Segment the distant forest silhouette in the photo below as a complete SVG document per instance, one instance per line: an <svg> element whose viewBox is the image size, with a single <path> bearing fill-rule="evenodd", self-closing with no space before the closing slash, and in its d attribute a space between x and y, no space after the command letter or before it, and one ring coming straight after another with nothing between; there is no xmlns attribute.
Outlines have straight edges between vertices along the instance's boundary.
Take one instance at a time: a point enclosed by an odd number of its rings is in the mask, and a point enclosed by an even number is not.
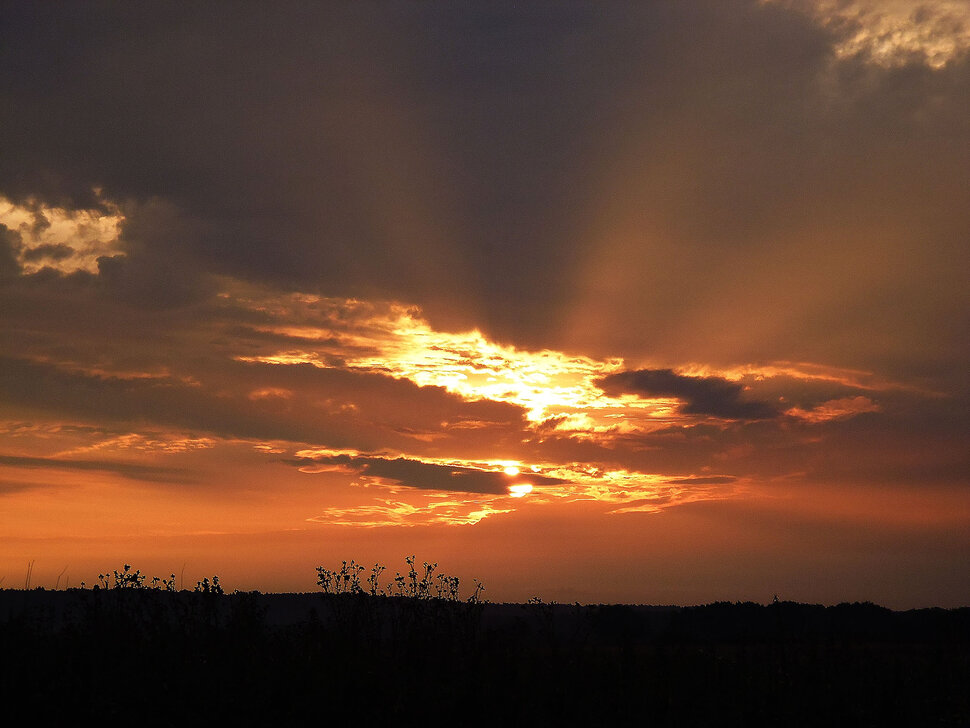
<svg viewBox="0 0 970 728"><path fill-rule="evenodd" d="M334 569L317 568L318 592L302 594L225 593L217 577L199 581L193 590L176 589L174 578L149 578L128 566L100 577L94 588L0 590L0 695L8 718L59 720L87 717L160 725L228 719L242 725L310 720L323 723L350 719L366 725L404 721L433 725L523 724L700 726L717 725L970 725L970 608L893 611L867 602L826 606L779 601L769 604L719 602L702 606L562 605L534 599L524 604L492 604L483 599L481 583L463 598L459 580L407 558L408 569L381 585L382 565L367 570L351 560Z"/></svg>

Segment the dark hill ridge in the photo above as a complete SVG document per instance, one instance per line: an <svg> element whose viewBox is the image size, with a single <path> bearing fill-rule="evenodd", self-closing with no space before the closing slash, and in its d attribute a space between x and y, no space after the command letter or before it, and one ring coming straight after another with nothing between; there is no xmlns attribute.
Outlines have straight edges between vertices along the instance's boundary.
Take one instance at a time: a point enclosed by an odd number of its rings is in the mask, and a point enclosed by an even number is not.
<svg viewBox="0 0 970 728"><path fill-rule="evenodd" d="M966 644L970 641L970 606L957 609L931 608L895 611L867 602L826 606L783 601L767 605L750 602L719 602L696 606L604 604L588 605L535 602L519 604L482 602L476 605L442 600L343 594L238 592L227 594L206 594L149 590L0 590L0 623L7 625L25 620L57 629L83 621L88 610L97 606L106 609L127 607L135 620L147 620L171 612L195 612L208 607L216 624L232 621L242 609L250 612L267 629L291 627L309 623L338 627L342 618L351 619L357 611L379 620L407 611L473 615L478 630L487 634L520 631L550 634L565 645L572 641L600 643L647 644L659 642L794 642L813 641L944 642Z"/></svg>
<svg viewBox="0 0 970 728"><path fill-rule="evenodd" d="M354 718L365 722L414 719L425 724L474 725L503 721L595 725L888 725L970 725L970 609L926 609L896 612L869 603L835 605L720 603L692 607L613 605L496 604L356 595L167 592L145 589L0 591L0 699L15 712L22 707L33 717L86 716L121 719L137 708L139 722L153 724L183 722L185 717L232 720L244 725L266 722Z"/></svg>

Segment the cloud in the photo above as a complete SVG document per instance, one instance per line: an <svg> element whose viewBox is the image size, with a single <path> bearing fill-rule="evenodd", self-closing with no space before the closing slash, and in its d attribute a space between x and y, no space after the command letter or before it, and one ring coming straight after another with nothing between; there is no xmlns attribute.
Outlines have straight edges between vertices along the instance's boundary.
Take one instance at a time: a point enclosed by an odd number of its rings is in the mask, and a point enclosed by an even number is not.
<svg viewBox="0 0 970 728"><path fill-rule="evenodd" d="M943 65L874 63L871 54L845 52L852 28L783 2L683 0L675 3L468 3L459 14L432 4L400 3L379 12L361 5L274 6L271 23L254 4L230 14L201 3L160 14L157 6L11 6L0 29L0 128L5 129L0 184L11 224L0 228L0 326L6 357L0 360L0 414L13 419L157 429L272 442L273 448L342 447L408 461L507 458L590 473L629 472L632 495L648 473L663 481L690 478L891 476L879 453L891 449L897 474L959 480L967 419L952 403L966 403L970 293L963 279L970 217L963 192L970 186L970 58L955 52ZM397 465L400 482L455 483L443 470ZM944 2L930 2L912 19L940 36ZM500 481L472 472L465 487L487 492ZM928 452L948 465L938 470L919 464ZM666 484L688 490L727 483Z"/></svg>
<svg viewBox="0 0 970 728"><path fill-rule="evenodd" d="M157 6L11 9L0 36L8 61L0 71L0 122L7 143L0 164L0 194L65 210L105 209L110 199L124 217L119 244L126 256L103 255L100 271L107 294L135 305L163 308L188 305L217 290L221 276L345 298L396 300L421 306L434 326L450 330L480 328L490 340L674 367L689 361L732 363L791 358L872 367L908 377L931 359L935 376L960 381L954 357L966 357L967 295L959 275L969 219L961 190L968 184L967 59L959 54L938 70L919 65L893 69L836 53L845 36L811 12L755 0L685 0L675 3L469 3L462 13L441 12L435 4L401 4L392 9L284 4L274 10L271 33L258 6L239 8L231 16L200 3L161 15ZM949 12L934 1L932 28Z"/></svg>
<svg viewBox="0 0 970 728"><path fill-rule="evenodd" d="M28 199L22 204L15 204L4 198L0 189L0 223L19 234L19 259L25 273L34 273L47 266L65 274L78 271L97 272L97 259L103 256L121 252L118 247L120 216L116 207L108 204L109 210L99 209L83 210L46 206L34 199Z"/></svg>
<svg viewBox="0 0 970 728"><path fill-rule="evenodd" d="M357 473L363 477L381 482L389 482L417 489L500 495L509 495L509 486L522 482L527 482L533 485L550 485L567 483L563 479L533 474L509 475L502 471L488 471L475 468L424 462L401 457L393 459L371 456L334 455L300 459L289 461L312 473L314 465L329 469L340 467Z"/></svg>
<svg viewBox="0 0 970 728"><path fill-rule="evenodd" d="M22 267L18 259L18 253L22 245L20 235L15 231L0 223L0 281L19 275L22 269Z"/></svg>
<svg viewBox="0 0 970 728"><path fill-rule="evenodd" d="M698 477L679 478L668 480L667 483L675 485L723 485L735 482L737 478L730 476L696 476Z"/></svg>
<svg viewBox="0 0 970 728"><path fill-rule="evenodd" d="M41 488L46 488L53 487L49 484L39 484L35 482L14 480L4 478L0 478L0 496L16 493L31 491Z"/></svg>
<svg viewBox="0 0 970 728"><path fill-rule="evenodd" d="M886 66L898 66L910 64L924 64L940 69L970 49L970 8L961 0L838 0L765 0L798 9L811 15L838 38L836 52L841 57L860 57L868 62Z"/></svg>
<svg viewBox="0 0 970 728"><path fill-rule="evenodd" d="M135 480L162 482L191 482L193 479L187 471L181 469L130 462L99 460L88 460L7 455L0 454L0 466L19 468L36 468L60 470L98 471L111 473Z"/></svg>
<svg viewBox="0 0 970 728"><path fill-rule="evenodd" d="M595 383L610 395L635 394L641 397L675 397L683 402L681 411L687 414L702 414L728 419L754 420L775 418L780 414L777 408L767 403L742 399L744 388L741 384L716 377L697 377L680 375L669 369L641 369L610 374Z"/></svg>
<svg viewBox="0 0 970 728"><path fill-rule="evenodd" d="M74 256L76 251L69 246L63 243L49 243L25 250L23 256L25 261L33 263L46 259L56 262Z"/></svg>
<svg viewBox="0 0 970 728"><path fill-rule="evenodd" d="M445 441L433 447L451 446L457 453L494 450L511 434L521 436L524 414L520 408L491 401L467 402L436 387L422 387L380 374L318 368L307 365L280 367L263 364L206 362L185 379L164 373L108 373L0 356L0 402L5 408L88 422L124 424L140 423L208 433L221 437L287 441L333 447L353 447L368 451L384 447L418 451L431 446L407 431L443 432ZM299 398L251 397L252 393L271 389L301 392ZM448 430L442 423L467 421L488 423L484 428Z"/></svg>

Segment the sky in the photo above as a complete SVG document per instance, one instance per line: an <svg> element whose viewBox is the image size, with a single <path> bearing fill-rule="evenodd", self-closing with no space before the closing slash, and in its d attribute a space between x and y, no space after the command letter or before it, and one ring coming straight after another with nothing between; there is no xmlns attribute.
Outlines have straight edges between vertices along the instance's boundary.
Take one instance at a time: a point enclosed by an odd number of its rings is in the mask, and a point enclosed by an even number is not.
<svg viewBox="0 0 970 728"><path fill-rule="evenodd" d="M872 601L895 608L970 605L970 5L961 0L658 0L642 2L0 3L0 587L42 586L77 586L125 563L187 585L216 573L229 590L314 591L316 566L352 560L403 571L408 554L486 587L487 599L698 604L719 600Z"/></svg>

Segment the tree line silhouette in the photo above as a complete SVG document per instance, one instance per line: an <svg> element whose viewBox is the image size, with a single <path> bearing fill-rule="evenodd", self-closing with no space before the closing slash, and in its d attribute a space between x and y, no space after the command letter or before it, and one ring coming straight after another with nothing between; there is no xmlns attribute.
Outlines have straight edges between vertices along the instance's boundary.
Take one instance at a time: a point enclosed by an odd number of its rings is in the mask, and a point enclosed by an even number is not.
<svg viewBox="0 0 970 728"><path fill-rule="evenodd" d="M383 565L367 569L352 561L317 570L317 592L304 594L225 593L216 576L197 583L194 590L176 590L173 578L151 579L129 566L102 576L95 588L0 590L0 693L7 716L32 720L73 718L132 719L151 726L201 720L232 720L242 725L299 720L380 722L414 720L433 725L486 725L500 720L548 725L801 725L970 724L970 609L892 611L867 602L826 606L777 601L768 605L720 602L701 606L563 605L533 599L524 604L492 604L485 600L480 582L464 597L460 581L407 557L407 569L382 585Z"/></svg>

